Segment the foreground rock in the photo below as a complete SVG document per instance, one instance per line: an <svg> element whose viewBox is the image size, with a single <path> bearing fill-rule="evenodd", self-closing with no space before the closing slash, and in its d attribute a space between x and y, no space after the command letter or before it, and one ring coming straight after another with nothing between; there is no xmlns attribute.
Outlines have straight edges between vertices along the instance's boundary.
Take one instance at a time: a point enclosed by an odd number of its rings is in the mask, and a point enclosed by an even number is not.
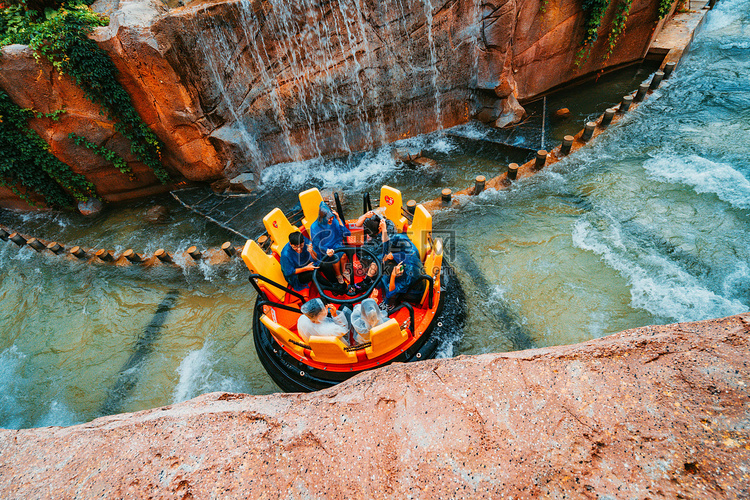
<svg viewBox="0 0 750 500"><path fill-rule="evenodd" d="M333 389L310 395L284 394L258 397L219 393L205 395L182 404L132 414L107 417L73 427L0 432L0 498L250 498L498 498L502 495L515 498L746 498L750 493L750 442L748 438L748 341L750 313L719 320L635 329L577 345L391 366L356 378Z"/></svg>

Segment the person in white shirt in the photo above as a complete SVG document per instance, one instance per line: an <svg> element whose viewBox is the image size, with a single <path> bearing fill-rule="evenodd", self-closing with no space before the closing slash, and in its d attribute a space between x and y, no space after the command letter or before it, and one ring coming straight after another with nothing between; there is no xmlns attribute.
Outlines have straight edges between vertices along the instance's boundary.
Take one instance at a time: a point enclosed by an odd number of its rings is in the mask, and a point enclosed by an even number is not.
<svg viewBox="0 0 750 500"><path fill-rule="evenodd" d="M304 303L300 309L303 314L299 318L297 324L298 331L302 339L307 343L312 335L340 337L346 343L346 336L349 332L349 324L344 309L337 312L334 306L330 304L326 307L320 298L316 298ZM327 316L330 311L331 317Z"/></svg>

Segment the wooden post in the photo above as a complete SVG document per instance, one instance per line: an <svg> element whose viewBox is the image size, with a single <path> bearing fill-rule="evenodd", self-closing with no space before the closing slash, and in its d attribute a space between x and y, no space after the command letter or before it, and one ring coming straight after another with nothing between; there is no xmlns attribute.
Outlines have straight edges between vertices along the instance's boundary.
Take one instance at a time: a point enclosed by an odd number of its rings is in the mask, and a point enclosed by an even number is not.
<svg viewBox="0 0 750 500"><path fill-rule="evenodd" d="M202 253L198 250L196 246L192 246L187 249L187 253L194 259L192 260L200 260Z"/></svg>
<svg viewBox="0 0 750 500"><path fill-rule="evenodd" d="M108 250L104 249L100 249L95 252L95 256L104 262L113 262L114 258L112 254Z"/></svg>
<svg viewBox="0 0 750 500"><path fill-rule="evenodd" d="M482 175L478 175L475 180L474 195L477 195L481 193L485 188L486 178Z"/></svg>
<svg viewBox="0 0 750 500"><path fill-rule="evenodd" d="M231 242L227 241L222 244L221 248L226 254L230 258L236 255L237 252L235 248L231 243Z"/></svg>
<svg viewBox="0 0 750 500"><path fill-rule="evenodd" d="M154 254L154 256L158 258L161 261L167 263L172 263L173 261L171 256L168 252L163 249L158 249Z"/></svg>
<svg viewBox="0 0 750 500"><path fill-rule="evenodd" d="M63 246L56 242L51 242L47 245L47 249L51 251L56 254L59 254L65 250L64 246Z"/></svg>
<svg viewBox="0 0 750 500"><path fill-rule="evenodd" d="M78 246L75 246L70 249L70 253L79 259L83 259L87 258L87 254L82 248Z"/></svg>
<svg viewBox="0 0 750 500"><path fill-rule="evenodd" d="M124 257L129 261L133 263L142 263L143 261L143 257L131 249L127 249L122 255Z"/></svg>
<svg viewBox="0 0 750 500"><path fill-rule="evenodd" d="M512 180L516 180L519 166L517 163L510 163L508 166L508 179Z"/></svg>
<svg viewBox="0 0 750 500"><path fill-rule="evenodd" d="M569 135L565 135L567 136L564 136L563 142L561 146L560 153L563 156L567 155L570 153L572 146L574 140L575 140L574 136Z"/></svg>

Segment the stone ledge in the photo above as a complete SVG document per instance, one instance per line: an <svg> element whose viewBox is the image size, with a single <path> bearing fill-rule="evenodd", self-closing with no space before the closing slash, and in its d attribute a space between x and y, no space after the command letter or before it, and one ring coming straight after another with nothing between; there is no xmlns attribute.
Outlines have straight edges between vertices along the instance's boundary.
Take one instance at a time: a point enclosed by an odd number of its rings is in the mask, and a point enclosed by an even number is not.
<svg viewBox="0 0 750 500"><path fill-rule="evenodd" d="M312 394L278 394L267 396L213 393L180 404L126 415L115 415L72 427L0 431L0 498L215 498L498 498L503 495L519 498L555 497L592 498L736 498L749 496L750 444L747 425L750 313L722 319L634 329L576 345L394 365L356 377L332 389Z"/></svg>

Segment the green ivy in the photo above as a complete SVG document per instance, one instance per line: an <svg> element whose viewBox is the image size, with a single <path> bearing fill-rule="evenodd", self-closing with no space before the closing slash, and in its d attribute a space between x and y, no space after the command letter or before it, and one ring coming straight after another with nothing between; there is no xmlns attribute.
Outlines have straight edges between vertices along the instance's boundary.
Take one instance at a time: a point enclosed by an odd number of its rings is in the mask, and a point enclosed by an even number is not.
<svg viewBox="0 0 750 500"><path fill-rule="evenodd" d="M660 0L659 2L658 17L660 19L664 18L669 12L671 8L674 1L675 0Z"/></svg>
<svg viewBox="0 0 750 500"><path fill-rule="evenodd" d="M132 170L125 160L115 152L105 147L96 145L84 137L71 132L68 137L73 140L76 145L82 146L87 148L109 161L121 172L129 175L130 180L135 180L135 176L132 171Z"/></svg>
<svg viewBox="0 0 750 500"><path fill-rule="evenodd" d="M580 48L575 57L575 67L579 66L588 59L593 45L598 38L600 26L611 0L582 0L582 8L586 15L585 25L586 29ZM607 37L607 49L603 57L605 61L611 56L618 39L624 31L629 12L632 4L632 0L618 0L616 10L612 23L612 26ZM674 0L659 0L658 19L662 18L668 14Z"/></svg>
<svg viewBox="0 0 750 500"><path fill-rule="evenodd" d="M627 20L632 3L633 0L620 0L617 5L614 17L612 23L612 27L608 35L607 42L607 50L604 56L604 61L608 60L614 50L618 39L624 31Z"/></svg>
<svg viewBox="0 0 750 500"><path fill-rule="evenodd" d="M105 51L88 37L95 26L105 26L108 22L107 18L93 12L81 0L70 0L58 9L46 8L43 13L27 9L24 2L0 8L0 46L16 43L28 45L35 51L35 57L48 59L59 73L71 76L89 100L100 106L102 113L115 122L115 129L130 141L131 150L138 159L150 168L162 183L168 183L171 179L161 163L162 144L140 117L134 108L131 97L117 81L118 71ZM122 172L122 165L113 161ZM131 172L125 164L126 174Z"/></svg>
<svg viewBox="0 0 750 500"><path fill-rule="evenodd" d="M42 196L49 205L60 207L72 206L74 198L80 201L94 195L94 186L81 175L71 171L70 167L59 160L49 151L49 145L28 127L28 120L34 116L34 111L21 108L12 102L6 93L0 91L0 179L0 184L10 187L18 196L30 203L34 204L27 195L16 188L17 184Z"/></svg>

